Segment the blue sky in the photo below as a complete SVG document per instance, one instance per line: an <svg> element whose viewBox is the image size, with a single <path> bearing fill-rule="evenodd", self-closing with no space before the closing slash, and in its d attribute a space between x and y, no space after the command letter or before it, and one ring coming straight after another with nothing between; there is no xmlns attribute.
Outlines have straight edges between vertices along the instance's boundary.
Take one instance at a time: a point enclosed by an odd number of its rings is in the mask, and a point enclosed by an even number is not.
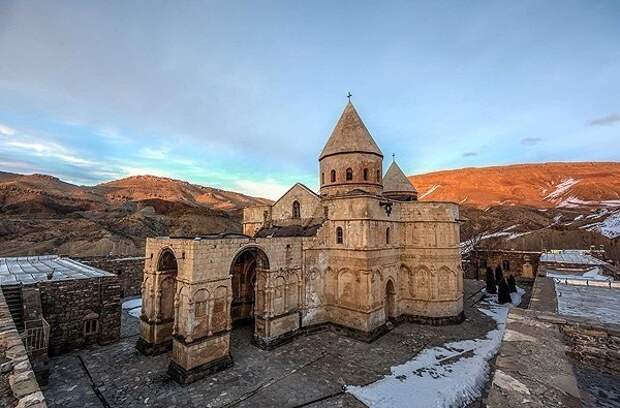
<svg viewBox="0 0 620 408"><path fill-rule="evenodd" d="M352 91L354 103L387 159L395 152L402 169L409 174L459 167L546 161L619 161L620 153L620 1L385 1L251 1L212 2L184 1L5 1L0 2L0 170L23 173L42 172L79 184L91 184L135 174L154 174L274 198L297 180L317 188L318 155L346 102L346 92Z"/></svg>

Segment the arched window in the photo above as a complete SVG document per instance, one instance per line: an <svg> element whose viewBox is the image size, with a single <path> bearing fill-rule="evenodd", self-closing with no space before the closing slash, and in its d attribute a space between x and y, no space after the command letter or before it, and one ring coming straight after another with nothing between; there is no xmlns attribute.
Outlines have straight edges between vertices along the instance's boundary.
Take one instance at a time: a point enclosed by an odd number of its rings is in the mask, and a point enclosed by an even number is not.
<svg viewBox="0 0 620 408"><path fill-rule="evenodd" d="M332 183L336 182L336 172L335 170L331 170L331 181Z"/></svg>
<svg viewBox="0 0 620 408"><path fill-rule="evenodd" d="M378 170L376 172L376 181L379 182L381 181L381 172L382 171Z"/></svg>
<svg viewBox="0 0 620 408"><path fill-rule="evenodd" d="M346 181L351 181L353 178L353 172L351 168L347 168L346 171Z"/></svg>
<svg viewBox="0 0 620 408"><path fill-rule="evenodd" d="M368 179L368 170L369 169L365 168L363 170L363 178L366 182Z"/></svg>
<svg viewBox="0 0 620 408"><path fill-rule="evenodd" d="M336 230L336 240L337 244L343 244L343 231L342 227L337 227Z"/></svg>
<svg viewBox="0 0 620 408"><path fill-rule="evenodd" d="M323 171L321 174L321 184L324 184L325 182L325 176Z"/></svg>
<svg viewBox="0 0 620 408"><path fill-rule="evenodd" d="M386 244L390 244L390 229L389 226L386 230Z"/></svg>
<svg viewBox="0 0 620 408"><path fill-rule="evenodd" d="M292 205L292 217L295 218L299 218L301 217L300 204L298 201L294 201Z"/></svg>

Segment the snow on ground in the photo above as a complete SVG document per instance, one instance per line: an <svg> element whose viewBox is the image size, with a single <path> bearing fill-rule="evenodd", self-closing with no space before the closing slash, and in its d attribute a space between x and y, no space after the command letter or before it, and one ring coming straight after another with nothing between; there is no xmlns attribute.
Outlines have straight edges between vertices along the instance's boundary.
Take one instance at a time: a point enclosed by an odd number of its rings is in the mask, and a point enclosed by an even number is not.
<svg viewBox="0 0 620 408"><path fill-rule="evenodd" d="M371 408L387 408L444 407L463 406L479 397L487 381L490 369L489 362L498 352L505 329L505 323L511 305L498 305L492 298L488 298L479 310L497 321L497 328L488 332L485 338L481 339L457 341L424 350L412 359L399 366L392 367L391 374L376 382L365 386L348 386L347 391ZM524 291L519 287L519 293L513 298L513 302L519 302Z"/></svg>
<svg viewBox="0 0 620 408"><path fill-rule="evenodd" d="M437 184L436 184L432 186L427 190L427 191L417 198L420 199L421 199L427 196L432 193L438 188L441 186Z"/></svg>
<svg viewBox="0 0 620 408"><path fill-rule="evenodd" d="M138 318L140 317L142 308L142 299L140 298L134 298L136 299L131 299L126 301L122 303L122 309L127 311L131 316Z"/></svg>
<svg viewBox="0 0 620 408"><path fill-rule="evenodd" d="M612 239L620 236L620 211L617 211L608 217L602 222L598 228L601 234L607 237Z"/></svg>
<svg viewBox="0 0 620 408"><path fill-rule="evenodd" d="M577 316L589 318L605 323L611 323L620 324L620 290L600 287L567 285L556 280L555 287L558 305L558 312L562 315Z"/></svg>
<svg viewBox="0 0 620 408"><path fill-rule="evenodd" d="M609 281L614 279L610 277L603 275L600 267L594 267L583 273L574 273L561 271L551 270L547 270L546 276L550 278L559 279L582 280L605 281Z"/></svg>
<svg viewBox="0 0 620 408"><path fill-rule="evenodd" d="M545 196L544 199L551 200L558 199L573 186L580 181L572 178L562 180L562 182L555 186L555 190Z"/></svg>

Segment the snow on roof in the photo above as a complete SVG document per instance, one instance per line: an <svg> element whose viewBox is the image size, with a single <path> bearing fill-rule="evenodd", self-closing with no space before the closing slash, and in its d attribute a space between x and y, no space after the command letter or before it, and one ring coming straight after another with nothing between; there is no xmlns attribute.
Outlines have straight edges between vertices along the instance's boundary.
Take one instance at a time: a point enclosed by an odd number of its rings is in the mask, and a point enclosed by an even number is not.
<svg viewBox="0 0 620 408"><path fill-rule="evenodd" d="M540 262L552 263L567 264L594 265L606 265L607 263L589 254L588 251L580 250L563 250L561 251L556 251L546 252L541 255Z"/></svg>
<svg viewBox="0 0 620 408"><path fill-rule="evenodd" d="M50 274L53 281L78 279L95 278L109 276L115 276L110 273L81 263L71 259L54 255L48 255L44 256L20 257L10 257L0 258L0 285L25 284L32 284L47 281Z"/></svg>

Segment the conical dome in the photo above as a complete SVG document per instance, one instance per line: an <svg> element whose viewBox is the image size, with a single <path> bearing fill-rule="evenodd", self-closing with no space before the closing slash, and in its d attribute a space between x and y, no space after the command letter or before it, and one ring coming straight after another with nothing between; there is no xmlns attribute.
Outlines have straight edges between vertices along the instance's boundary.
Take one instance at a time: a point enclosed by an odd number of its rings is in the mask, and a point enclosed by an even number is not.
<svg viewBox="0 0 620 408"><path fill-rule="evenodd" d="M417 191L410 181L399 167L394 160L383 179L383 195L390 198L407 201L417 200Z"/></svg>
<svg viewBox="0 0 620 408"><path fill-rule="evenodd" d="M340 118L320 155L319 160L334 154L355 152L375 154L383 157L382 153L370 134L351 102L349 100Z"/></svg>

